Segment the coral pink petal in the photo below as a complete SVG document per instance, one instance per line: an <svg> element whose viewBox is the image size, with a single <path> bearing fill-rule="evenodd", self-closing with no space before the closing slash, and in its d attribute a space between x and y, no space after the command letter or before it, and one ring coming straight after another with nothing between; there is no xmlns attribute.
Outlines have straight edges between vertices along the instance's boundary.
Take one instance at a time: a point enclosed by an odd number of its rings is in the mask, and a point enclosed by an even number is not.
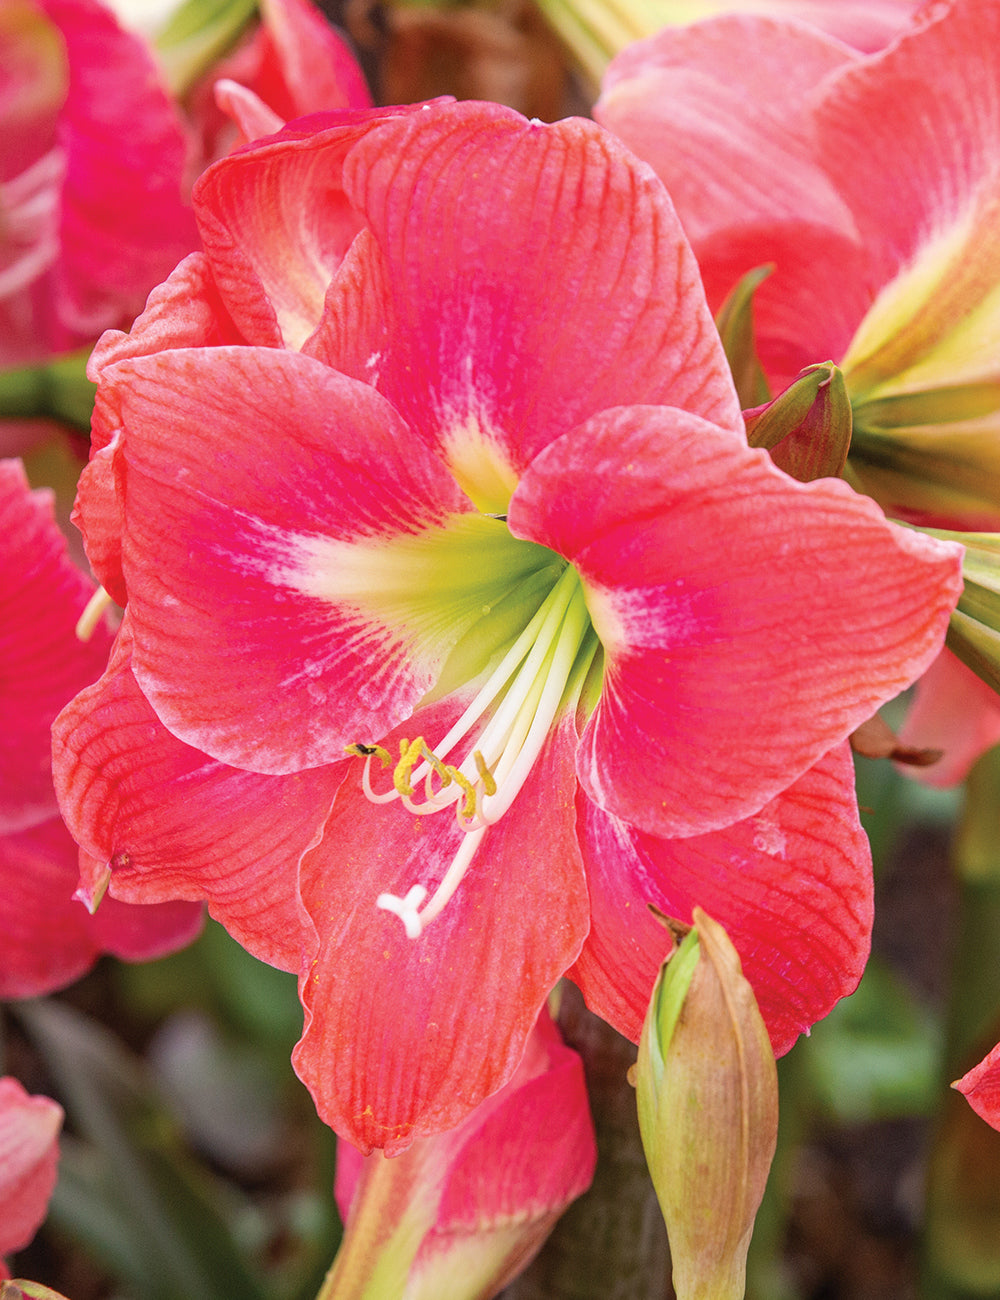
<svg viewBox="0 0 1000 1300"><path fill-rule="evenodd" d="M659 836L690 835L725 826L758 810L926 668L938 650L961 588L960 549L889 525L875 505L834 479L799 484L775 469L767 456L684 411L622 407L590 421L541 453L525 475L509 506L510 531L565 554L581 575L591 616L607 656L602 696L581 740L576 766L585 789L600 806Z"/></svg>
<svg viewBox="0 0 1000 1300"><path fill-rule="evenodd" d="M983 228L969 231L969 251L979 255L978 243L996 228L995 208L1000 194L1000 108L995 91L1000 74L1000 8L974 0L956 0L955 4L927 6L924 21L888 49L845 70L827 88L817 111L817 146L825 168L853 210L864 237L891 258L896 268L905 266L924 243L978 206ZM996 237L988 240L994 269L999 256ZM858 141L863 139L864 167L858 165Z"/></svg>
<svg viewBox="0 0 1000 1300"><path fill-rule="evenodd" d="M994 691L946 648L942 652L916 685L914 698L898 738L903 746L944 751L941 760L927 767L905 766L901 769L914 778L934 787L945 788L964 780L974 762L988 749L1000 741L1000 701Z"/></svg>
<svg viewBox="0 0 1000 1300"><path fill-rule="evenodd" d="M303 0L261 0L263 56L254 89L269 106L287 120L310 113L342 108L365 109L371 105L371 96L363 75L347 44L315 6Z"/></svg>
<svg viewBox="0 0 1000 1300"><path fill-rule="evenodd" d="M587 900L575 830L573 752L576 731L566 721L554 731L530 778L510 810L484 837L473 864L450 901L417 940L407 939L399 918L375 907L383 891L402 897L419 882L432 890L450 863L464 835L448 811L416 818L397 802L373 806L366 801L356 776L342 786L320 844L304 857L301 874L302 899L316 929L318 946L299 983L307 1025L292 1059L323 1119L364 1152L383 1146L388 1154L404 1149L413 1137L453 1126L512 1075L539 1010L553 984L579 952L587 927ZM445 731L461 706L453 699L416 714L405 733L437 737Z"/></svg>
<svg viewBox="0 0 1000 1300"><path fill-rule="evenodd" d="M61 255L58 276L63 321L83 337L95 336L102 328L140 312L147 293L197 244L194 220L181 192L188 144L179 114L162 85L150 52L138 38L120 28L109 10L95 0L41 0L41 7L58 26L66 43L70 70L69 92L58 130L68 161L62 208Z"/></svg>
<svg viewBox="0 0 1000 1300"><path fill-rule="evenodd" d="M744 972L753 986L776 1053L787 1051L798 1037L857 985L868 953L873 908L870 851L858 821L852 764L846 744L823 757L806 775L753 816L720 831L683 840L660 839L641 833L584 800L581 811L581 830L592 908L592 930L571 976L580 986L591 1008L637 1041L658 967L671 945L668 934L647 908L650 903L665 914L689 923L696 905L721 921L740 953Z"/></svg>
<svg viewBox="0 0 1000 1300"><path fill-rule="evenodd" d="M56 813L51 775L49 730L56 714L66 701L100 675L107 661L112 635L102 623L89 643L80 643L74 633L75 626L94 588L70 560L66 541L55 522L51 492L30 490L20 461L0 460L0 549L5 577L0 602L0 701L4 725L0 734L0 833L9 833L32 825Z"/></svg>
<svg viewBox="0 0 1000 1300"><path fill-rule="evenodd" d="M226 310L215 283L211 267L204 253L196 252L185 258L162 283L152 290L141 313L127 334L117 330L105 331L95 347L88 362L88 375L96 384L104 369L120 360L152 355L163 350L190 347L208 347L240 343L244 341ZM104 446L108 439L97 430L97 446Z"/></svg>
<svg viewBox="0 0 1000 1300"><path fill-rule="evenodd" d="M201 929L201 908L191 903L166 903L137 907L106 899L93 917L75 895L78 874L76 845L59 817L17 834L0 837L0 920L4 936L4 959L0 972L0 998L34 997L67 986L91 968L98 956L106 952L131 960L150 960L177 950L192 940Z"/></svg>
<svg viewBox="0 0 1000 1300"><path fill-rule="evenodd" d="M237 144L244 144L278 132L284 124L284 119L277 114L252 91L228 78L222 78L215 82L214 89L215 100L219 108L239 129L240 137Z"/></svg>
<svg viewBox="0 0 1000 1300"><path fill-rule="evenodd" d="M119 457L121 441L112 431L111 437L103 447L93 446L90 460L81 473L71 518L82 534L86 555L94 574L106 592L122 607L127 603L127 593L121 567L123 518L118 476L121 468ZM117 412L108 402L104 391L98 388L93 417L94 429L101 428L102 435L119 422Z"/></svg>
<svg viewBox="0 0 1000 1300"><path fill-rule="evenodd" d="M145 903L141 900L127 902L106 896L92 918L93 932L101 951L130 962L144 962L154 960L179 950L197 938L203 928L203 907L198 902L181 899Z"/></svg>
<svg viewBox="0 0 1000 1300"><path fill-rule="evenodd" d="M63 813L77 838L91 856L112 867L110 891L94 918L102 924L107 913L139 915L150 909L125 905L175 899L205 899L213 916L253 955L284 969L298 971L303 945L297 902L298 858L317 836L347 766L316 768L286 777L262 776L223 766L174 738L165 730L138 689L130 670L130 617L127 613L106 677L68 706L53 729L55 764Z"/></svg>
<svg viewBox="0 0 1000 1300"><path fill-rule="evenodd" d="M88 376L97 383L104 369L120 360L154 354L165 349L218 346L242 341L222 303L204 253L194 253L184 260L150 295L145 309L128 334L109 329L102 335L88 362ZM121 606L128 602L121 567L122 517L118 478L121 425L117 405L100 386L96 396L91 432L92 448L90 461L80 477L72 519L83 535L88 560L101 585Z"/></svg>
<svg viewBox="0 0 1000 1300"><path fill-rule="evenodd" d="M586 1190L593 1176L596 1153L581 1057L563 1043L544 1005L517 1070L508 1084L473 1113L460 1155L451 1167L435 1227L424 1247L428 1252L445 1247L451 1232L473 1233L485 1226L498 1226L559 1210ZM484 1163L490 1168L491 1178L483 1179Z"/></svg>
<svg viewBox="0 0 1000 1300"><path fill-rule="evenodd" d="M52 150L56 142L57 123L67 90L68 75L65 46L57 30L31 0L7 1L0 15L0 66L4 70L0 86L0 125L3 131L4 149L0 164L0 183L5 185L29 169ZM9 239L10 231L5 222L4 243Z"/></svg>
<svg viewBox="0 0 1000 1300"><path fill-rule="evenodd" d="M963 1094L977 1114L994 1128L1000 1130L1000 1044L997 1044L982 1061L951 1086Z"/></svg>
<svg viewBox="0 0 1000 1300"><path fill-rule="evenodd" d="M696 249L710 307L717 313L727 296L745 274L756 267L770 266L774 269L755 291L753 306L756 348L775 393L782 391L805 366L827 360L840 361L879 288L880 272L874 264L871 246L810 220L794 220L758 224L748 223L726 229L700 242Z"/></svg>
<svg viewBox="0 0 1000 1300"><path fill-rule="evenodd" d="M853 231L852 217L817 159L807 105L826 75L858 59L853 51L813 27L759 15L728 15L687 28L669 28L624 50L609 66L594 116L651 165L664 182L695 248L705 238L730 226L767 220L790 220L807 212L816 223L847 234Z"/></svg>
<svg viewBox="0 0 1000 1300"><path fill-rule="evenodd" d="M158 716L176 736L224 763L276 774L341 759L345 745L382 733L404 717L436 678L445 650L432 659L419 656L405 620L392 626L364 604L367 566L378 566L381 545L440 524L447 515L470 508L448 473L420 446L378 392L295 353L269 349L183 349L123 363L104 373L122 412L127 482L123 559L135 642L133 669Z"/></svg>
<svg viewBox="0 0 1000 1300"><path fill-rule="evenodd" d="M373 361L378 386L422 436L457 465L479 457L484 446L515 477L541 447L588 415L624 401L673 402L734 428L739 425L732 383L704 302L697 269L663 189L649 171L595 124L575 119L544 126L496 105L469 103L434 107L386 122L355 145L344 165L344 186L374 235L368 253L385 261L371 272L376 287L388 285L385 357Z"/></svg>
<svg viewBox="0 0 1000 1300"><path fill-rule="evenodd" d="M0 1255L11 1253L26 1246L45 1217L49 1200L56 1182L58 1157L58 1137L64 1113L57 1103L44 1096L30 1096L15 1078L5 1077L0 1080Z"/></svg>
<svg viewBox="0 0 1000 1300"><path fill-rule="evenodd" d="M329 283L363 222L341 188L343 159L353 143L384 118L380 110L329 115L337 124L326 129L297 134L294 130L249 146L209 168L194 186L194 200L200 233L223 299L246 340L253 344L299 348L319 324Z"/></svg>

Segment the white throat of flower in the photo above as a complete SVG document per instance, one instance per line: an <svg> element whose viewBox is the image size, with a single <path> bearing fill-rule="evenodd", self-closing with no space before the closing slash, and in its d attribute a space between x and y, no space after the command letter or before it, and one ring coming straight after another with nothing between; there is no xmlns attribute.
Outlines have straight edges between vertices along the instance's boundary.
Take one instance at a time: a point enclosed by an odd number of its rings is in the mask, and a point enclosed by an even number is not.
<svg viewBox="0 0 1000 1300"><path fill-rule="evenodd" d="M400 742L398 760L380 745L353 744L347 752L364 757L363 790L372 803L385 803L399 799L410 812L420 817L452 808L465 837L431 898L423 885L415 884L402 898L385 892L376 899L377 906L400 917L409 938L418 938L429 923L441 913L461 883L488 828L506 813L527 779L542 750L561 703L565 701L571 683L581 683L598 648L578 575L567 565L540 607L457 721L432 749L422 736ZM373 758L384 768L393 767L393 789L376 792L370 776ZM476 742L457 763L445 762L489 713Z"/></svg>

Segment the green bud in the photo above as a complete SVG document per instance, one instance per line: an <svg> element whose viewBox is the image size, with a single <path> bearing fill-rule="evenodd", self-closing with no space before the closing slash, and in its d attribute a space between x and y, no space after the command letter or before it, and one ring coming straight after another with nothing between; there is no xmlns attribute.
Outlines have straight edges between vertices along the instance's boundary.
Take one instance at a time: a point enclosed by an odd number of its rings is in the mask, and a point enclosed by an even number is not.
<svg viewBox="0 0 1000 1300"><path fill-rule="evenodd" d="M738 955L722 927L695 908L693 929L661 970L643 1027L635 1073L640 1130L649 1168L668 1231L677 1300L740 1300L744 1293L747 1249L775 1149L777 1126L777 1075L772 1049L750 985L743 976Z"/></svg>
<svg viewBox="0 0 1000 1300"><path fill-rule="evenodd" d="M852 415L850 402L842 373L831 361L806 368L789 387L770 403L744 413L749 445L769 449L773 461L788 474L803 482L823 477L839 477L843 471L852 440Z"/></svg>

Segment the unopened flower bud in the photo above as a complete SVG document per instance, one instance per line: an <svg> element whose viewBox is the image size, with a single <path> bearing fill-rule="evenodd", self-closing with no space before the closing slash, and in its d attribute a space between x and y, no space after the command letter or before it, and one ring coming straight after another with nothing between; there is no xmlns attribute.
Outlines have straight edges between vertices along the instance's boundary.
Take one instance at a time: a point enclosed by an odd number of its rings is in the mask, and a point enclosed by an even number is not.
<svg viewBox="0 0 1000 1300"><path fill-rule="evenodd" d="M790 386L771 402L744 413L749 445L767 448L776 464L787 473L804 483L822 477L837 477L842 473L851 443L852 431L851 405L842 373L831 361L806 368Z"/></svg>
<svg viewBox="0 0 1000 1300"><path fill-rule="evenodd" d="M739 958L723 928L696 907L693 928L660 972L643 1027L636 1070L639 1123L647 1161L667 1227L673 1261L673 1281L679 1300L738 1300L744 1293L747 1249L775 1149L777 1126L777 1078L773 1052L752 989L743 976Z"/></svg>

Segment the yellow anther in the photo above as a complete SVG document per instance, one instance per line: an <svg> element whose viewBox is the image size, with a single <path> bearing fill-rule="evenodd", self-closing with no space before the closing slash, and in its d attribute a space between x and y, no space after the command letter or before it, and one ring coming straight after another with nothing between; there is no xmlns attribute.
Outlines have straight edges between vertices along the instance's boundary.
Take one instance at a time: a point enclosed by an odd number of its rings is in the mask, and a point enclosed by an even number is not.
<svg viewBox="0 0 1000 1300"><path fill-rule="evenodd" d="M452 773L454 769L446 765L438 758L436 754L424 745L422 749L422 756L431 766L433 770L440 779L442 787L448 786L452 780Z"/></svg>
<svg viewBox="0 0 1000 1300"><path fill-rule="evenodd" d="M476 791L474 786L458 768L448 765L447 771L465 794L465 799L459 814L462 819L471 820L476 816Z"/></svg>
<svg viewBox="0 0 1000 1300"><path fill-rule="evenodd" d="M355 756L367 758L373 756L378 758L383 768L392 764L392 756L384 747L377 745L367 745L359 742L345 746L345 752Z"/></svg>
<svg viewBox="0 0 1000 1300"><path fill-rule="evenodd" d="M419 736L411 742L402 737L399 743L400 757L393 771L393 785L398 794L402 796L412 797L415 793L410 783L410 774L423 755L425 744L423 736Z"/></svg>
<svg viewBox="0 0 1000 1300"><path fill-rule="evenodd" d="M475 750L473 756L476 766L478 772L483 784L484 793L488 796L495 795L497 790L496 782L482 754L479 750Z"/></svg>

